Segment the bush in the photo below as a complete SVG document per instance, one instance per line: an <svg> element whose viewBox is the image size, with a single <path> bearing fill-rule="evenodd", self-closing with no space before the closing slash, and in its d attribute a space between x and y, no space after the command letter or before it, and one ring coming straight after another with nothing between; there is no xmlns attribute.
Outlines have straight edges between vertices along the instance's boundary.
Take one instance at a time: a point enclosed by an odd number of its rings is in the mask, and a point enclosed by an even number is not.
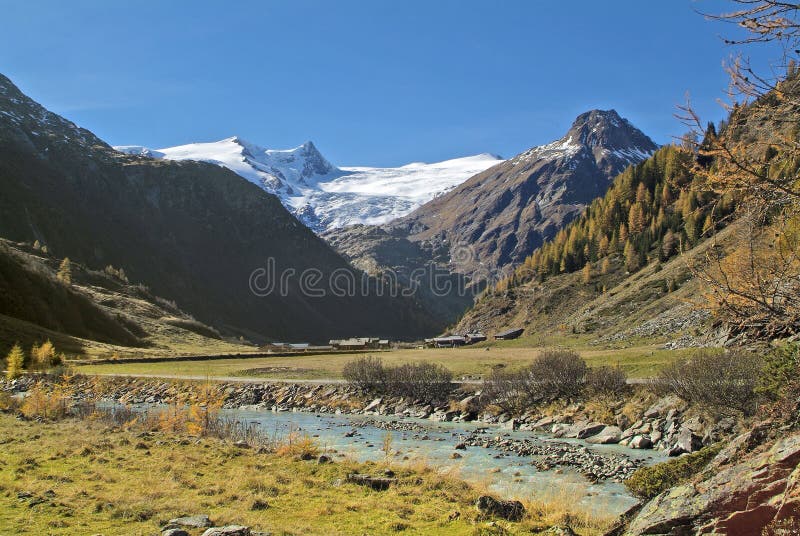
<svg viewBox="0 0 800 536"><path fill-rule="evenodd" d="M741 351L731 351L724 353L718 353L707 350L700 350L687 360L679 360L663 368L654 383L657 389L674 394L688 402L709 407L722 414L741 413L749 414L754 411L759 396L756 391L757 378L762 367L762 360L755 355Z"/></svg>
<svg viewBox="0 0 800 536"><path fill-rule="evenodd" d="M386 391L387 373L381 359L370 356L351 361L345 364L343 368L342 374L345 380L366 392L381 393Z"/></svg>
<svg viewBox="0 0 800 536"><path fill-rule="evenodd" d="M580 394L584 385L587 372L587 366L585 362L576 352L568 350L547 350L538 356L526 371L531 380L530 384L538 394L537 399L547 401L574 398Z"/></svg>
<svg viewBox="0 0 800 536"><path fill-rule="evenodd" d="M484 382L483 390L486 398L506 411L521 412L534 405L559 399L569 399L578 397L583 390L588 369L583 359L576 352L565 350L547 350L538 356L531 365L521 370L512 372L494 371Z"/></svg>
<svg viewBox="0 0 800 536"><path fill-rule="evenodd" d="M444 401L453 389L452 380L452 373L442 365L425 362L410 364L405 364L398 367L388 369L387 373L388 379L388 390L390 394L407 397L417 400L432 401Z"/></svg>
<svg viewBox="0 0 800 536"><path fill-rule="evenodd" d="M343 369L343 377L351 384L366 392L383 395L399 396L428 401L443 401L453 389L452 378L452 372L440 365L427 362L407 364L396 367L385 367L380 359L372 357L365 357L348 362Z"/></svg>
<svg viewBox="0 0 800 536"><path fill-rule="evenodd" d="M718 444L703 448L699 451L651 466L638 468L624 484L634 496L644 500L649 500L667 489L682 483L701 471L721 450L723 444Z"/></svg>
<svg viewBox="0 0 800 536"><path fill-rule="evenodd" d="M776 348L765 356L763 367L759 376L756 391L773 401L778 400L781 394L798 376L798 369L800 365L800 344L790 343Z"/></svg>
<svg viewBox="0 0 800 536"><path fill-rule="evenodd" d="M535 402L530 399L525 383L529 377L522 371L507 371L497 367L483 382L482 395L491 403L510 413L521 413Z"/></svg>
<svg viewBox="0 0 800 536"><path fill-rule="evenodd" d="M618 367L602 366L590 369L589 370L586 377L586 385L587 389L591 394L598 395L618 395L624 393L628 388L627 381L627 377L624 371Z"/></svg>

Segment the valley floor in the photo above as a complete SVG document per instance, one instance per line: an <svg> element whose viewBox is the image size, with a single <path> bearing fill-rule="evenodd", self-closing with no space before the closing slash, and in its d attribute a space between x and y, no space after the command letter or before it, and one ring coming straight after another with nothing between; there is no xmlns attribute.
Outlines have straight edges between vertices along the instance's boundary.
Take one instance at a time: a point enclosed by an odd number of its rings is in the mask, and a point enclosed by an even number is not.
<svg viewBox="0 0 800 536"><path fill-rule="evenodd" d="M184 377L222 379L243 378L321 380L340 379L343 365L359 356L352 354L323 353L276 357L241 357L172 361L143 361L80 365L76 371L86 374L150 375L168 377ZM405 349L375 352L387 364L427 361L441 364L453 372L456 378L478 378L499 367L517 368L528 364L546 347L553 346L555 342L529 338L515 341L494 342L454 349ZM630 378L645 378L653 376L661 366L686 355L690 350L666 350L658 344L645 343L625 348L606 348L591 346L578 338L558 340L559 346L569 346L575 348L590 366L620 366Z"/></svg>
<svg viewBox="0 0 800 536"><path fill-rule="evenodd" d="M517 523L481 518L473 505L480 491L458 480L456 475L440 475L428 467L396 468L398 481L387 490L377 491L344 481L354 471L378 473L387 467L382 464L357 464L349 461L321 464L240 447L217 439L117 428L90 419L45 423L19 420L8 414L0 414L0 532L8 534L155 534L171 518L193 514L208 514L216 525L239 524L274 534L424 534L531 534L547 529L563 512L560 505L526 505L536 513ZM598 533L602 522L582 528L581 534ZM204 529L189 532L199 535Z"/></svg>

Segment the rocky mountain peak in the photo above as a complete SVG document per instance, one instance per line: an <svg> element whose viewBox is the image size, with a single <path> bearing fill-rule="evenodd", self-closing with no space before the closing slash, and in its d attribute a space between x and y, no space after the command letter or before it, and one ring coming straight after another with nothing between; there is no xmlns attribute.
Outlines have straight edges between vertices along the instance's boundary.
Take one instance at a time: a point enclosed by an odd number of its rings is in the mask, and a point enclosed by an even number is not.
<svg viewBox="0 0 800 536"><path fill-rule="evenodd" d="M618 158L624 161L623 167L644 156L648 155L657 149L657 145L647 136L628 121L620 116L615 110L599 110L595 109L581 114L576 118L566 136L581 145L591 150L597 157L601 157L603 153L615 153ZM631 158L635 154L637 158Z"/></svg>

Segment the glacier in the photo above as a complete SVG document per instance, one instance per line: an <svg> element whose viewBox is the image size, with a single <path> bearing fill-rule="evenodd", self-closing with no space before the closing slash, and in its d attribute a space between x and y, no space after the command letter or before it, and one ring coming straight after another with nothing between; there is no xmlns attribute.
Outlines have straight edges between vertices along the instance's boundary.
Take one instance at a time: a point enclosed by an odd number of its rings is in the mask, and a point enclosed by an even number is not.
<svg viewBox="0 0 800 536"><path fill-rule="evenodd" d="M173 147L153 149L138 145L115 146L116 150L127 154L150 158L160 158L172 160L196 160L223 166L281 199L282 203L305 224L317 232L355 224L381 224L406 215L433 198L452 189L471 177L503 161L501 157L486 153L433 163L416 162L393 168L335 166L325 159L313 143L309 141L295 148L283 150L266 149L235 136L214 142L194 143Z"/></svg>

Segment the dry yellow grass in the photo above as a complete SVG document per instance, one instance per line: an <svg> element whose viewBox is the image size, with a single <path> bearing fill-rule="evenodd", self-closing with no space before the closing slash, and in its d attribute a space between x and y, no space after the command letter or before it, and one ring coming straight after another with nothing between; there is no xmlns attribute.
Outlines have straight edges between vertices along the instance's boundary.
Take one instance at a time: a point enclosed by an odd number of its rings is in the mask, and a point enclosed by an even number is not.
<svg viewBox="0 0 800 536"><path fill-rule="evenodd" d="M501 527L505 534L532 534L547 526L548 518L563 517L562 507L537 501L533 515L519 523L497 521L491 528L472 506L480 491L458 479L457 474L443 475L421 464L412 468L396 467L398 482L386 491L378 492L344 481L349 472L378 472L387 464L356 464L347 460L325 465L236 447L219 440L162 433L149 433L112 429L98 422L66 421L50 424L19 421L9 415L0 413L0 526L5 534L154 534L165 520L185 514L206 513L218 524L238 523L280 534L391 534L402 530L404 534L483 534ZM601 522L576 522L581 534L595 534ZM569 519L580 520L580 514L569 514Z"/></svg>

